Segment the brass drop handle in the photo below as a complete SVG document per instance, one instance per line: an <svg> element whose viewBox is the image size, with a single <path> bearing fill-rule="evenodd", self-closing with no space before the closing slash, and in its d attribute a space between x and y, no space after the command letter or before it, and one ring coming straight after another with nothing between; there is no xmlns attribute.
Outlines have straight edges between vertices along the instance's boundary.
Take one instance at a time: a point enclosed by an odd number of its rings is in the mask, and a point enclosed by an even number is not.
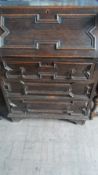
<svg viewBox="0 0 98 175"><path fill-rule="evenodd" d="M26 95L28 94L27 89L27 85L26 87L25 82L21 80L20 83L22 87L22 91L24 91L22 93Z"/></svg>
<svg viewBox="0 0 98 175"><path fill-rule="evenodd" d="M87 72L86 70L86 74L87 80L89 78L91 74L89 70Z"/></svg>
<svg viewBox="0 0 98 175"><path fill-rule="evenodd" d="M87 86L86 94L89 95L90 95L91 87L89 86Z"/></svg>
<svg viewBox="0 0 98 175"><path fill-rule="evenodd" d="M25 68L24 67L20 67L21 77L23 77L24 79L25 75L24 72L25 74Z"/></svg>
<svg viewBox="0 0 98 175"><path fill-rule="evenodd" d="M3 61L3 63L2 63L5 70L9 72L9 71L13 71L14 70Z"/></svg>
<svg viewBox="0 0 98 175"><path fill-rule="evenodd" d="M72 92L72 88L69 88L69 96L73 98L74 96L74 94Z"/></svg>
<svg viewBox="0 0 98 175"><path fill-rule="evenodd" d="M10 106L13 107L17 107L17 105L12 102L9 102Z"/></svg>
<svg viewBox="0 0 98 175"><path fill-rule="evenodd" d="M91 73L91 66L87 66L87 67L84 72L85 75L87 79L90 77Z"/></svg>
<svg viewBox="0 0 98 175"><path fill-rule="evenodd" d="M73 76L76 71L75 67L74 69L73 67L71 71L69 74L69 78L72 79L73 79Z"/></svg>

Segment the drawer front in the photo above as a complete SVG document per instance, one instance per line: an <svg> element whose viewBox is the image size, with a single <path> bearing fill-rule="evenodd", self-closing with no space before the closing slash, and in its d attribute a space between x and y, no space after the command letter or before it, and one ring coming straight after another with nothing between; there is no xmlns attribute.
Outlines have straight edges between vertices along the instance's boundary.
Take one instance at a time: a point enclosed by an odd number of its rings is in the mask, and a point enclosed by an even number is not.
<svg viewBox="0 0 98 175"><path fill-rule="evenodd" d="M0 45L2 52L3 55L23 55L27 54L35 56L48 56L46 55L53 56L67 56L65 55L74 56L84 56L91 57L95 56L95 52L98 55L96 48L96 43L97 45L96 40L97 33L96 35L97 25L98 21L96 20L97 16L97 12L98 10L88 9L81 8L81 9L77 8L72 10L71 8L67 9L68 8L47 8L33 8L34 7L30 8L23 7L25 8L17 8L17 10L14 10L11 8L0 9L2 16L0 16L0 41L1 39ZM96 25L96 30L95 28ZM17 51L18 48L18 53Z"/></svg>
<svg viewBox="0 0 98 175"><path fill-rule="evenodd" d="M29 100L25 98L21 98L13 97L15 98L10 98L8 101L9 106L12 113L30 113L35 112L58 113L64 113L70 115L85 115L83 116L87 115L87 107L88 101L66 101L62 99L61 101L61 99L57 99L51 96L50 98L50 96L46 96L45 98L38 97L34 97L30 100L29 98Z"/></svg>
<svg viewBox="0 0 98 175"><path fill-rule="evenodd" d="M51 80L55 81L56 80L60 81L69 80L84 80L91 79L93 75L95 64L91 63L75 62L55 62L57 61L46 62L40 61L36 62L28 61L29 62L23 61L3 61L3 66L5 71L6 77L7 78L15 79L20 78L25 79L42 80L40 79L47 80Z"/></svg>
<svg viewBox="0 0 98 175"><path fill-rule="evenodd" d="M25 81L18 81L5 80L2 84L3 88L8 96L15 96L13 95L21 96L25 96L30 95L28 96L35 95L54 95L66 97L77 98L90 98L94 84L92 83L85 83L87 84L79 83L49 83L45 82L37 83L36 81L36 83Z"/></svg>

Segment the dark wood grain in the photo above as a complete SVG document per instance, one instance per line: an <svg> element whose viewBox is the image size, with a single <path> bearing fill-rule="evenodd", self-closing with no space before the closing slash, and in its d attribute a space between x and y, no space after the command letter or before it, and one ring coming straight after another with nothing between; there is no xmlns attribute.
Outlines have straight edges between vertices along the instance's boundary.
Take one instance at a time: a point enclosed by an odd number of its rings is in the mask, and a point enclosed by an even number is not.
<svg viewBox="0 0 98 175"><path fill-rule="evenodd" d="M3 56L10 55L16 55L45 56L43 57L52 56L63 56L61 57L69 56L78 57L76 56L85 57L98 57L98 52L97 48L98 48L96 40L97 36L97 25L98 27L97 14L98 8L89 8L87 11L87 8L65 8L67 7L59 8L49 8L41 7L35 8L31 7L17 8L4 8L0 7L2 14L0 18L0 23L1 29L3 33L0 38L1 42L2 54Z"/></svg>
<svg viewBox="0 0 98 175"><path fill-rule="evenodd" d="M18 118L22 116L26 117L28 114L31 115L38 112L43 113L56 114L54 118L64 119L70 120L76 123L80 121L80 123L84 123L85 120L93 118L92 112L95 107L94 99L97 95L98 73L98 60L97 62L98 54L98 7L52 7L28 7L2 7L0 9L0 86L3 97L6 103L6 107L9 112L9 116L13 117L15 114Z"/></svg>

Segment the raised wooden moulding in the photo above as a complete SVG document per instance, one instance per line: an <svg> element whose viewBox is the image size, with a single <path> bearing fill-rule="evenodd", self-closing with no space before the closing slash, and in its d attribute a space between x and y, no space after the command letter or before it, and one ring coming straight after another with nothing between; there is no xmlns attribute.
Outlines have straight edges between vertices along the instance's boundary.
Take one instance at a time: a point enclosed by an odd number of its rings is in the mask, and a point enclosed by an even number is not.
<svg viewBox="0 0 98 175"><path fill-rule="evenodd" d="M98 99L94 102L95 97L97 97L98 73L98 7L27 7L20 7L0 7L0 88L6 104L7 110L9 113L8 117L11 118L21 118L21 116L25 117L29 114L33 118L33 114L38 112L42 113L57 114L52 118L66 119L78 123L83 123L85 120L90 119L98 112L96 108ZM48 118L51 118L50 114Z"/></svg>
<svg viewBox="0 0 98 175"><path fill-rule="evenodd" d="M97 47L96 36L97 38L96 32L98 23L96 19L97 15L96 8L94 12L94 10L88 10L88 12L82 9L81 11L77 10L77 14L74 8L72 12L70 8L69 11L65 8L61 9L58 10L58 8L54 10L50 8L48 13L46 13L46 9L41 8L38 12L38 8L32 8L28 9L26 14L25 12L25 15L21 8L15 13L15 14L8 10L11 10L9 9L5 9L3 13L1 14L0 19L0 30L2 30L0 38L0 45L2 50L5 49L9 54L13 56L16 52L14 51L18 49L20 50L19 55L26 54L28 53L29 55L33 54L35 56L50 56L58 56L60 53L60 56L65 56L67 55L72 56L70 55L76 56L80 53L80 56L90 56L90 55L95 57L97 53L96 51ZM10 53L9 51L12 49L15 49ZM32 13L31 14L31 9L32 9ZM4 54L3 50L2 53Z"/></svg>

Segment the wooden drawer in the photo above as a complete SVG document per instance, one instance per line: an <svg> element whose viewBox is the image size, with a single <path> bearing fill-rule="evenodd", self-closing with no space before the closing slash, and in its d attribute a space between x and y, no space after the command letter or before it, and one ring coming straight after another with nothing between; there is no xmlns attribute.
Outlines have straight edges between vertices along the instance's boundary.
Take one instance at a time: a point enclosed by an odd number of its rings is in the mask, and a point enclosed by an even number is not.
<svg viewBox="0 0 98 175"><path fill-rule="evenodd" d="M95 65L94 63L80 62L67 62L61 61L63 62L57 61L46 62L40 61L35 61L37 62L29 61L23 61L19 60L21 61L3 61L3 65L5 72L5 74L6 78L17 79L19 78L24 79L41 80L51 80L55 81L56 80L60 81L69 80L84 80L91 79L93 75Z"/></svg>
<svg viewBox="0 0 98 175"><path fill-rule="evenodd" d="M0 14L3 14L0 17L0 31L1 39L0 46L2 50L2 55L24 55L43 56L47 57L48 56L68 56L93 57L98 56L97 44L96 40L98 27L97 15L98 9L90 8L72 8L67 8L65 7L61 8L57 8L37 7L32 7L28 8L24 7L20 7L13 10L13 8L0 8Z"/></svg>
<svg viewBox="0 0 98 175"><path fill-rule="evenodd" d="M75 115L83 115L83 116L87 115L87 109L88 101L79 101L81 100L75 101L67 101L63 99L52 96L50 97L51 96L40 97L38 96L34 97L33 95L33 98L18 98L16 97L8 98L8 102L9 108L12 113L31 113L36 112L53 113L64 113L70 115L70 116Z"/></svg>
<svg viewBox="0 0 98 175"><path fill-rule="evenodd" d="M38 82L26 81L16 80L18 81L13 80L9 79L11 80L4 80L2 83L3 88L7 94L7 96L15 96L13 95L21 96L25 96L30 95L28 96L35 95L54 95L67 97L76 98L90 98L91 94L93 89L94 83L80 83L76 82L70 83L56 83Z"/></svg>

